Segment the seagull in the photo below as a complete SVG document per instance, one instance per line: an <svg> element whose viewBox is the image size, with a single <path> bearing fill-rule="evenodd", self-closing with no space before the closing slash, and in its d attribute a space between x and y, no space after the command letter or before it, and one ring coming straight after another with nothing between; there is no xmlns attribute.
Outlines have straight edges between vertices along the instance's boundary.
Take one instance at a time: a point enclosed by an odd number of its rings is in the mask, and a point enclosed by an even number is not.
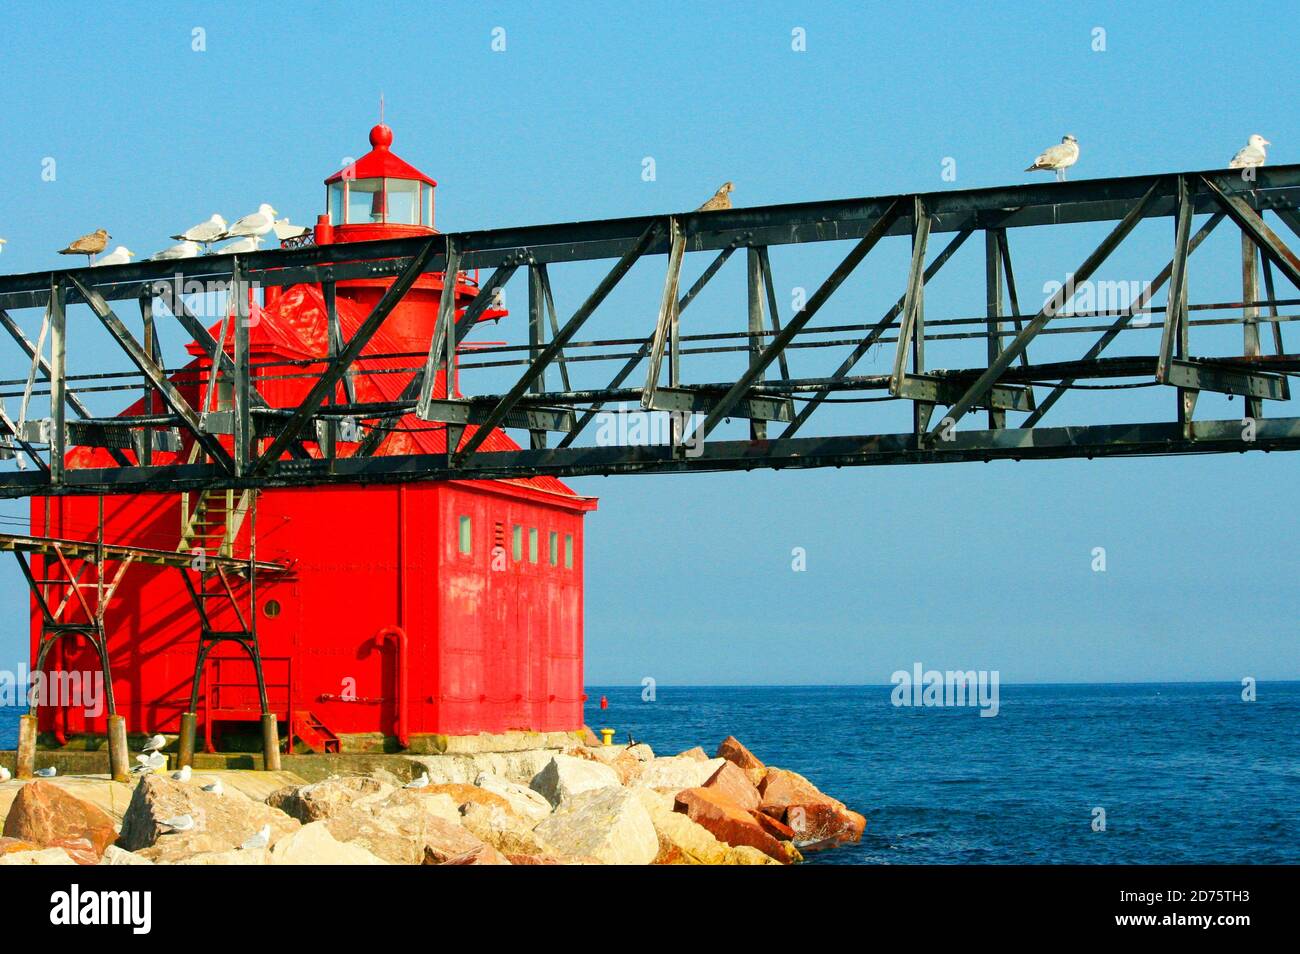
<svg viewBox="0 0 1300 954"><path fill-rule="evenodd" d="M86 234L70 243L65 249L59 250L59 254L72 255L83 254L87 256L88 263L92 263L95 255L103 251L111 237L105 229L101 228L94 232Z"/></svg>
<svg viewBox="0 0 1300 954"><path fill-rule="evenodd" d="M1061 143L1044 150L1025 171L1056 171L1057 181L1065 181L1065 170L1075 164L1079 157L1079 148L1077 140L1073 134L1067 134L1062 139Z"/></svg>
<svg viewBox="0 0 1300 954"><path fill-rule="evenodd" d="M137 756L138 765L132 769L132 774L148 774L166 766L167 762L166 756L161 753L155 751L148 755L141 755Z"/></svg>
<svg viewBox="0 0 1300 954"><path fill-rule="evenodd" d="M155 734L147 740L142 747L142 752L147 754L159 751L166 746L167 742L166 738L161 734Z"/></svg>
<svg viewBox="0 0 1300 954"><path fill-rule="evenodd" d="M3 246L7 243L7 239L0 238L0 253L4 252L3 251Z"/></svg>
<svg viewBox="0 0 1300 954"><path fill-rule="evenodd" d="M257 212L242 217L232 223L220 238L231 238L243 236L262 236L269 232L273 229L277 212L273 207L266 203L262 203Z"/></svg>
<svg viewBox="0 0 1300 954"><path fill-rule="evenodd" d="M5 766L0 766L0 782L4 782L9 781L12 777L11 773Z"/></svg>
<svg viewBox="0 0 1300 954"><path fill-rule="evenodd" d="M238 239L216 249L216 254L240 254L250 252L257 251L264 240L259 236L249 236Z"/></svg>
<svg viewBox="0 0 1300 954"><path fill-rule="evenodd" d="M410 789L422 789L430 784L430 779L426 770L417 778L405 784L403 788Z"/></svg>
<svg viewBox="0 0 1300 954"><path fill-rule="evenodd" d="M1258 167L1264 165L1266 160L1266 147L1272 143L1258 134L1252 134L1249 138L1246 146L1239 150L1230 161L1228 167L1233 169Z"/></svg>
<svg viewBox="0 0 1300 954"><path fill-rule="evenodd" d="M56 777L57 773L57 768L54 766L50 766L42 769L37 769L34 774L39 777L46 778Z"/></svg>
<svg viewBox="0 0 1300 954"><path fill-rule="evenodd" d="M220 214L213 214L208 220L193 226L180 233L170 237L178 241L197 243L206 247L212 243L221 239L225 236L228 226L226 221Z"/></svg>
<svg viewBox="0 0 1300 954"><path fill-rule="evenodd" d="M244 850L254 850L266 848L269 843L271 828L269 824L265 824L257 833L251 836L241 844L240 848Z"/></svg>
<svg viewBox="0 0 1300 954"><path fill-rule="evenodd" d="M193 241L186 240L165 249L149 257L150 261L192 258L198 256L201 250L199 244Z"/></svg>
<svg viewBox="0 0 1300 954"><path fill-rule="evenodd" d="M222 795L224 790L221 780L219 778L207 785L202 786L201 790L218 796Z"/></svg>
<svg viewBox="0 0 1300 954"><path fill-rule="evenodd" d="M134 257L136 253L132 252L124 246L119 245L111 252L93 264L98 267L128 264L131 257Z"/></svg>
<svg viewBox="0 0 1300 954"><path fill-rule="evenodd" d="M185 765L179 770L171 774L171 779L182 782L186 782L190 781L192 772L191 765Z"/></svg>
<svg viewBox="0 0 1300 954"><path fill-rule="evenodd" d="M273 230L277 238L282 241L302 237L308 233L309 229L305 226L292 225L287 217L275 220L273 224Z"/></svg>
<svg viewBox="0 0 1300 954"><path fill-rule="evenodd" d="M701 212L730 209L732 205L730 198L730 194L735 187L731 181L726 181L713 196L695 211Z"/></svg>
<svg viewBox="0 0 1300 954"><path fill-rule="evenodd" d="M189 830L193 828L195 824L193 817L188 814L181 814L183 815L161 820L160 824L167 827L173 831L179 832Z"/></svg>

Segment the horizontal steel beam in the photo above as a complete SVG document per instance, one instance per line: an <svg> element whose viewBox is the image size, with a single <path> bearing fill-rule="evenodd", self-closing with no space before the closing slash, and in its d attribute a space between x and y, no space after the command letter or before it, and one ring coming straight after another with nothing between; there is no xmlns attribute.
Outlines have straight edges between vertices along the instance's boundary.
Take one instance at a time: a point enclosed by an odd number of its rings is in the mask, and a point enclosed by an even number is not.
<svg viewBox="0 0 1300 954"><path fill-rule="evenodd" d="M434 398L429 400L422 416L422 420L460 425L479 425L487 420L493 405L476 400ZM508 427L565 432L571 431L575 424L576 416L573 408L530 406L516 408L508 414L504 423Z"/></svg>
<svg viewBox="0 0 1300 954"><path fill-rule="evenodd" d="M1175 174L1163 174L785 204L676 215L686 235L686 251L719 250L729 245L764 246L861 239L895 201L910 207L918 197L932 216L931 233L984 228L1009 228L1119 220L1158 182L1154 195L1142 214L1143 218L1173 215L1176 202ZM659 215L452 233L464 269L491 268L521 261L540 264L616 258L627 253L650 226L668 217ZM249 281L265 286L398 276L428 239L415 238L261 251L239 256ZM134 297L161 282L228 281L235 256L215 255L190 259L67 270L87 284L95 284L106 301ZM1206 177L1256 211L1300 209L1300 164L1261 168L1249 189L1236 174L1218 170L1182 174ZM0 277L0 308L43 307L48 298L50 271ZM1216 211L1217 199L1203 191L1192 198L1195 213ZM644 254L668 254L670 241L664 229ZM444 271L445 255L439 253L423 264L423 273ZM887 235L911 234L910 217L894 222ZM83 300L70 290L68 305Z"/></svg>
<svg viewBox="0 0 1300 954"><path fill-rule="evenodd" d="M1255 420L1252 431L1240 421L1157 422L1060 427L952 431L950 440L909 433L874 435L704 442L687 455L666 445L570 447L477 454L460 466L449 466L446 454L286 461L271 474L260 478L237 478L210 463L149 468L69 469L62 485L52 486L47 475L27 471L0 485L0 497L163 491L366 483L396 483L448 479L501 479L545 475L561 478L598 475L947 463L975 461L1154 456L1300 450L1300 417Z"/></svg>
<svg viewBox="0 0 1300 954"><path fill-rule="evenodd" d="M660 386L654 393L648 410L690 414L711 414L726 396L719 390L709 393L693 387L672 387ZM728 416L741 419L787 422L793 418L792 402L788 399L757 396L751 394L730 403L727 412Z"/></svg>
<svg viewBox="0 0 1300 954"><path fill-rule="evenodd" d="M1290 400L1289 386L1286 378L1275 375L1255 373L1234 368L1170 359L1166 383L1182 388L1281 401Z"/></svg>

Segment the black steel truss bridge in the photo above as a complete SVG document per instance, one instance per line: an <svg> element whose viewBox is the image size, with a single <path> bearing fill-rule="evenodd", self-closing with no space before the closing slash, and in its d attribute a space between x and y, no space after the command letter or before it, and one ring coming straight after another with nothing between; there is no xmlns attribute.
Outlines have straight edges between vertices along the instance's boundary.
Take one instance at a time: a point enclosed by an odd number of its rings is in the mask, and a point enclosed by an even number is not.
<svg viewBox="0 0 1300 954"><path fill-rule="evenodd" d="M1289 450L1300 448L1300 417L1268 415L1269 406L1286 411L1300 353L1287 353L1283 331L1300 299L1300 261L1279 234L1300 234L1300 165L1241 172L1217 170L828 201L491 230L0 277L0 320L25 378L0 382L0 394L16 413L0 406L0 496L127 493L470 478L498 478ZM371 359L367 347L421 274L481 275L478 297L459 313L445 295L429 350L402 356L400 400L362 404L352 385ZM251 361L245 287L318 285L328 308L329 350L318 358L269 366ZM1166 220L1167 261L1123 308L1069 309L1077 288L1094 278L1145 220ZM1059 262L1060 290L1046 298L1017 287L1011 249L1022 239L1089 225L1105 236L1082 259ZM158 345L163 320L210 354L230 395L228 409L216 413L186 400ZM889 308L834 325L816 320L873 252L907 239L906 267L874 283L889 290ZM493 346L466 340L517 272L527 286L527 344ZM778 250L829 242L838 261L795 309L773 279ZM1241 236L1231 246L1229 300L1196 301L1189 293L1198 247L1225 222ZM730 327L682 331L689 307L735 254L744 267L744 296L720 316ZM655 444L598 440L592 423L604 409L627 404L671 417L669 439ZM926 308L927 288L962 247L982 258L983 287L965 289L968 305L955 316ZM180 282L226 283L234 349L223 348L176 291ZM446 454L376 454L384 436L410 415L449 435ZM349 339L337 316L337 282L378 277L392 282ZM69 375L82 336L67 320L74 307L111 338L111 370ZM551 281L564 267L597 262L604 276L561 310ZM643 308L612 307L606 301L638 263L656 273ZM87 403L118 393L149 397L148 415L94 414ZM1092 389L1092 417L1072 423L1045 419L1064 395ZM274 406L261 394L266 380L302 377L306 396L291 406ZM75 445L106 447L113 466L67 468L64 456ZM1167 388L1161 413L1134 421L1133 388ZM1226 418L1196 416L1202 393L1241 400ZM435 393L437 371L458 360L461 397ZM482 446L493 428L517 429L522 450L501 451ZM182 463L153 459L158 448L176 449L182 436L199 449ZM514 384L475 394L475 375L486 368ZM41 334L25 331L14 314L40 309ZM933 359L958 347L966 360L951 370ZM892 431L879 427L890 407L903 408ZM867 355L889 358L872 374L861 368ZM691 364L708 364L707 380L689 380Z"/></svg>

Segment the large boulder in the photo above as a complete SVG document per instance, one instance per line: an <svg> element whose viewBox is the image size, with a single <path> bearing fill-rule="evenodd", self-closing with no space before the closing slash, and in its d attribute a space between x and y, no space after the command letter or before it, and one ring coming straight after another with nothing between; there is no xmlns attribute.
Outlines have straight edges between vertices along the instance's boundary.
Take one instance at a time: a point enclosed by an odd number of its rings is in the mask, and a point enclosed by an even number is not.
<svg viewBox="0 0 1300 954"><path fill-rule="evenodd" d="M691 758L697 761L706 761L710 758L701 746L696 746L678 753L678 757L682 757Z"/></svg>
<svg viewBox="0 0 1300 954"><path fill-rule="evenodd" d="M339 841L358 844L391 864L418 864L439 863L447 857L473 849L480 841L461 826L455 801L444 793L427 794L422 790L399 789L358 799L324 820L332 836Z"/></svg>
<svg viewBox="0 0 1300 954"><path fill-rule="evenodd" d="M118 846L155 862L175 862L192 855L236 851L249 838L269 824L271 843L300 827L299 821L280 810L229 788L221 795L202 791L199 786L173 780L164 775L150 774L139 782L124 815ZM185 815L191 816L193 827L177 832L162 822Z"/></svg>
<svg viewBox="0 0 1300 954"><path fill-rule="evenodd" d="M685 789L677 794L675 808L691 820L705 828L716 838L733 846L748 845L785 864L799 860L798 853L790 844L782 842L766 831L749 813L716 789L702 788Z"/></svg>
<svg viewBox="0 0 1300 954"><path fill-rule="evenodd" d="M107 847L117 839L113 819L104 811L49 782L34 780L22 786L11 806L4 823L3 835L46 847L66 847L79 863L95 863Z"/></svg>
<svg viewBox="0 0 1300 954"><path fill-rule="evenodd" d="M558 806L563 802L585 792L605 788L618 788L621 784L620 776L609 766L582 758L556 754L531 780L530 787L544 797L553 806Z"/></svg>
<svg viewBox="0 0 1300 954"><path fill-rule="evenodd" d="M584 791L564 800L552 815L540 823L534 831L557 855L576 858L593 858L603 863L639 865L652 863L659 852L659 841L649 812L634 790L617 787L602 787Z"/></svg>
<svg viewBox="0 0 1300 954"><path fill-rule="evenodd" d="M100 865L118 866L137 865L150 865L154 863L134 853L120 848L115 845L110 845L105 851L99 862Z"/></svg>
<svg viewBox="0 0 1300 954"><path fill-rule="evenodd" d="M470 803L463 806L462 823L466 829L507 856L516 855L543 856L549 853L548 845L532 829L533 822L503 809L480 804Z"/></svg>
<svg viewBox="0 0 1300 954"><path fill-rule="evenodd" d="M466 805L475 804L508 812L512 810L509 801L501 795L473 784L457 783L445 783L429 786L417 791L426 797L442 795L447 796L462 813Z"/></svg>
<svg viewBox="0 0 1300 954"><path fill-rule="evenodd" d="M712 833L683 814L673 810L674 797L650 789L636 788L635 791L650 814L659 843L659 850L653 864L666 865L702 865L779 864L758 850L747 847L738 848L718 840Z"/></svg>
<svg viewBox="0 0 1300 954"><path fill-rule="evenodd" d="M388 863L360 845L341 842L332 836L325 821L314 821L280 839L271 850L271 863L279 865L382 865Z"/></svg>
<svg viewBox="0 0 1300 954"><path fill-rule="evenodd" d="M658 757L646 763L636 779L636 784L640 786L673 793L686 789L703 786L726 762L721 759L699 761L688 756Z"/></svg>
<svg viewBox="0 0 1300 954"><path fill-rule="evenodd" d="M858 842L865 827L865 818L821 791L807 779L795 772L776 768L768 768L758 788L762 798L759 808L762 812L782 822L791 829L797 842L806 846L826 847L845 842Z"/></svg>
<svg viewBox="0 0 1300 954"><path fill-rule="evenodd" d="M509 865L513 863L489 844L480 844L479 846L440 862L440 864L458 866L481 865Z"/></svg>
<svg viewBox="0 0 1300 954"><path fill-rule="evenodd" d="M522 818L536 822L548 816L552 809L550 802L538 792L526 786L489 773L481 773L475 780L475 785L504 799L513 813Z"/></svg>
<svg viewBox="0 0 1300 954"><path fill-rule="evenodd" d="M373 797L385 798L397 789L393 786L370 776L332 776L321 781L307 785L287 786L277 790L266 798L266 803L285 812L305 825L315 821L331 817L349 809L357 801Z"/></svg>
<svg viewBox="0 0 1300 954"><path fill-rule="evenodd" d="M715 789L747 811L758 809L762 801L760 793L743 770L733 763L724 759L720 768L704 783L702 787Z"/></svg>
<svg viewBox="0 0 1300 954"><path fill-rule="evenodd" d="M765 765L751 752L733 736L729 736L720 743L715 757L723 758L732 763L744 771L754 785L758 785L765 774Z"/></svg>
<svg viewBox="0 0 1300 954"><path fill-rule="evenodd" d="M431 784L459 783L470 784L483 772L505 778L510 781L527 785L559 751L551 749L526 749L517 751L502 752L466 753L407 757L414 764L414 774L428 773Z"/></svg>

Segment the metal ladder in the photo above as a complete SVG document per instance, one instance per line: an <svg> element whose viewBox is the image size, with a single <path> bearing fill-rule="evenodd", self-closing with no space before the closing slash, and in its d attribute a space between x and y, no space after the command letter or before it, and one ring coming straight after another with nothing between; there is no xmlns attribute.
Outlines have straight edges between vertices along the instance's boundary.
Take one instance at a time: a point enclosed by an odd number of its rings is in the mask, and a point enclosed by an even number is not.
<svg viewBox="0 0 1300 954"><path fill-rule="evenodd" d="M182 493L181 508L181 534L178 552L192 552L197 549L214 556L234 557L234 545L248 512L252 492L248 490L238 491L228 490L204 490L195 495L188 492Z"/></svg>

